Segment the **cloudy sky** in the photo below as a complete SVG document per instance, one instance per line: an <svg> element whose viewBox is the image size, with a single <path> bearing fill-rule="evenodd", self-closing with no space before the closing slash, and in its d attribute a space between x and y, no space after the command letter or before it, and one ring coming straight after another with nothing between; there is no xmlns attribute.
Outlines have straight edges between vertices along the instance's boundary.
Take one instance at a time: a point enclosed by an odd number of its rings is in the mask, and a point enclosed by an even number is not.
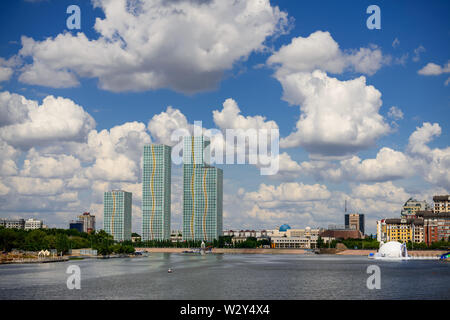
<svg viewBox="0 0 450 320"><path fill-rule="evenodd" d="M450 101L450 3L446 1L377 1L381 11L381 30L369 30L366 26L368 1L170 0L131 0L55 1L22 0L0 2L0 196L0 217L41 217L49 227L64 227L81 212L89 211L97 216L98 227L102 228L103 192L117 187L133 192L133 230L140 233L141 205L141 160L143 145L150 143L173 144L170 135L177 128L192 129L193 121L202 121L204 128L223 130L230 128L280 129L280 171L274 176L261 176L258 165L219 165L224 171L224 228L273 228L285 222L294 227L326 227L330 224L343 224L344 200L348 200L349 208L366 214L366 231L374 232L377 218L398 216L401 205L410 197L431 201L432 195L450 192ZM172 228L181 227L181 166L172 166ZM75 3L81 8L81 30L68 30L66 8Z"/></svg>

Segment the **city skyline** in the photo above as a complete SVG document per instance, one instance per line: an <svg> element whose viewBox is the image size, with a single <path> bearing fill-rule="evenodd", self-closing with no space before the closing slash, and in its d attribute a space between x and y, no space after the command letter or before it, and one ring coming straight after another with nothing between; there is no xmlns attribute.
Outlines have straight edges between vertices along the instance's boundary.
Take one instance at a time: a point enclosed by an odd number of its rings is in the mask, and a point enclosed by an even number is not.
<svg viewBox="0 0 450 320"><path fill-rule="evenodd" d="M0 217L41 219L50 227L67 227L68 222L87 210L97 217L97 226L103 225L103 193L117 188L132 192L133 231L140 233L143 219L143 145L162 144L173 147L172 133L179 128L192 134L195 121L202 121L205 130L214 129L224 133L227 129L280 129L279 172L271 176L261 176L260 165L211 165L227 172L223 182L223 228L264 229L287 223L294 227L325 227L331 224L342 224L345 200L353 211L365 214L366 234L376 234L376 221L389 217L398 217L401 206L410 198L432 202L432 196L450 194L449 99L449 26L447 16L449 2L380 1L381 30L371 30L366 27L368 1L349 4L332 1L317 2L267 1L178 1L167 4L155 0L153 7L138 6L132 10L124 5L111 10L111 3L102 0L81 2L81 29L69 30L66 24L68 0L1 2L0 7L2 33L0 51ZM183 221L183 166L172 163L171 229L181 230ZM174 13L181 11L196 18L184 20Z"/></svg>

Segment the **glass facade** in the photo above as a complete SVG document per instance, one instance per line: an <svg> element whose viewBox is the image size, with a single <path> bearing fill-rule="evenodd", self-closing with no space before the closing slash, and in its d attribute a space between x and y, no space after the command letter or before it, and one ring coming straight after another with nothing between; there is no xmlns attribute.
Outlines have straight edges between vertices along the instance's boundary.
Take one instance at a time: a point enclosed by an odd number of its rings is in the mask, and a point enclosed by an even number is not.
<svg viewBox="0 0 450 320"><path fill-rule="evenodd" d="M183 138L183 165L195 165L199 166L204 165L209 165L210 163L209 149L210 141L203 136L188 136Z"/></svg>
<svg viewBox="0 0 450 320"><path fill-rule="evenodd" d="M171 147L164 145L144 145L143 166L143 176L142 183L143 190L142 205L142 241L153 240L165 240L170 239L170 235L171 195Z"/></svg>
<svg viewBox="0 0 450 320"><path fill-rule="evenodd" d="M208 152L209 141L202 136L184 137L183 165L183 240L197 240L212 241L222 235L223 187L223 174L222 170L208 165L209 159Z"/></svg>
<svg viewBox="0 0 450 320"><path fill-rule="evenodd" d="M114 190L104 193L104 216L103 223L105 232L113 236L115 241L131 240L131 231L132 209L132 193L120 190Z"/></svg>

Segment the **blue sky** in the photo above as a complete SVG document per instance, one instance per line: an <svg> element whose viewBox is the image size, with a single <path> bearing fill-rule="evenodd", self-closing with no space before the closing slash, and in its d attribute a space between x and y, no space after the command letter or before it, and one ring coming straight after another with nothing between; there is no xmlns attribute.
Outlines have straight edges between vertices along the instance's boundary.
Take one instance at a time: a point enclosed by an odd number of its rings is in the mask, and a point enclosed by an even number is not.
<svg viewBox="0 0 450 320"><path fill-rule="evenodd" d="M160 50L134 39L129 27L134 22L123 6L123 15L112 16L105 13L109 6L108 1L99 1L101 6L94 8L90 1L3 1L0 5L0 65L13 71L0 82L1 92L13 93L35 101L42 107L44 98L50 95L69 99L95 120L96 125L87 125L69 137L60 134L35 140L32 152L24 135L19 143L7 133L14 129L12 120L5 125L0 137L12 156L4 156L3 163L15 163L15 170L3 171L0 197L5 205L0 210L2 216L42 216L47 224L62 227L80 211L89 210L101 217L102 209L99 195L102 187L122 186L139 189L139 164L134 175L98 178L105 174L96 172L94 162L116 157L117 153L87 151L85 155L80 149L94 146L89 141L89 131L101 132L126 123L139 122L147 128L131 128L142 135L137 146L149 140L159 142L148 127L150 119L172 107L179 110L189 123L200 119L206 128L217 128L212 111L221 110L226 99L234 99L244 117L264 116L266 122L273 121L278 125L282 139L294 132L301 113L306 119L301 125L311 124L317 132L324 129L312 122L328 110L307 99L314 99L299 88L295 89L307 98L298 100L295 92L287 92L288 80L275 74L284 72L305 76L308 80L315 69L326 73L326 79L335 78L338 85L364 76L366 86L372 86L381 93L380 106L367 120L356 119L360 113L349 114L349 126L360 124L355 141L356 149L342 155L338 160L329 158L332 142L300 133L295 147L281 148L280 153L286 152L295 165L283 175L272 177L261 176L257 167L249 165L223 165L225 180L224 226L236 228L273 228L283 223L299 227L343 223L343 199L348 199L353 206L367 215L369 232L375 232L375 219L397 215L403 202L410 196L430 200L433 194L449 192L449 76L450 29L448 16L450 5L448 1L287 1L262 1L264 10L253 12L251 24L274 22L272 26L262 25L250 33L244 26L235 25L243 40L237 35L195 29L199 26L187 24L190 30L178 29L176 17L170 17L170 30L158 30L157 24L136 31L136 36L152 38L153 33L165 35ZM92 42L104 39L108 28L114 29L127 45L123 58L123 66L104 62L121 54L108 56L114 49L91 48L100 61L86 59L82 42L77 35L79 31ZM229 53L207 58L208 65L189 51L183 56L183 46L175 45L184 31L189 36L198 31L212 43L220 43ZM315 52L305 52L306 46L294 47L292 40L299 37L312 44L311 35L318 31L328 32L315 45L324 46L337 43L340 51L336 56L315 62ZM75 3L81 7L81 30L66 30L66 7ZM369 30L366 26L366 7L375 3L381 8L381 30ZM58 175L45 173L45 167L65 160L69 156L74 168ZM135 67L161 74L154 87L128 70ZM233 9L222 8L221 14L211 14L218 28L233 22ZM172 196L175 229L181 222L179 193ZM24 183L50 187L39 195L17 186ZM269 64L267 59L278 54L283 46L290 48L294 55L279 57L277 64ZM62 81L47 70L68 71L73 77L61 88ZM196 2L181 1L169 4L190 14L190 6L197 6ZM74 51L59 50L51 51L42 44L47 39L55 47L73 44ZM90 182L84 187L70 188L70 180L76 175ZM188 83L195 83L198 90L191 92L183 86L176 88L178 78L186 78ZM134 230L139 232L140 202L136 196ZM115 75L131 76L133 80L111 80L104 68L110 68ZM102 33L94 29L96 18L110 22ZM170 42L181 54L168 53L166 60L161 54ZM201 68L219 73L210 84L202 84L208 75ZM0 108L17 108L9 97L4 99ZM389 148L389 155L382 162L377 156L382 148ZM145 62L127 65L127 53ZM322 159L320 163L310 154L320 145ZM367 60L351 60L362 47ZM329 67L330 63L348 63L341 71ZM395 118L388 113L394 105L403 115ZM442 69L418 73L430 63ZM35 46L27 46L21 39L22 35L34 40ZM312 66L297 69L302 56ZM382 127L376 132L365 120L375 121ZM213 6L207 2L201 9L206 17ZM179 183L180 167L174 169L174 183ZM55 201L54 196L67 196L67 202ZM409 138L418 128L422 128L412 143ZM23 76L31 66L36 68L32 75ZM346 161L358 156L360 165ZM190 67L172 70L171 64ZM275 25L281 21L285 24L280 32ZM55 39L60 35L66 35L66 42ZM363 134L373 138L364 143ZM192 36L192 42L206 40ZM165 22L164 17L157 17L155 21ZM140 15L148 13L143 5ZM122 16L126 26L119 26ZM24 206L23 200L34 204ZM151 60L152 51L158 56ZM330 98L340 100L339 94ZM27 158L29 170L24 169ZM34 131L21 128L28 134Z"/></svg>

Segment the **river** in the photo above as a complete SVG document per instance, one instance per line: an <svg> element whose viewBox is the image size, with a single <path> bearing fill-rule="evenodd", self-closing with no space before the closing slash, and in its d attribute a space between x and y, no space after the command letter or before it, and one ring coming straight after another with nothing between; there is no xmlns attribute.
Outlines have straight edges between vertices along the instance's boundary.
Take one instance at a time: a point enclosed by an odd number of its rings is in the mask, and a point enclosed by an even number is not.
<svg viewBox="0 0 450 320"><path fill-rule="evenodd" d="M359 256L313 255L222 254L192 255L172 253L153 253L147 257L106 259L87 259L56 263L17 265L0 265L0 299L183 299L352 299L450 299L450 263L438 261L422 261L418 260L398 262L376 261ZM69 275L65 273L69 265L78 265L81 272L81 290L68 290L66 282ZM368 289L366 283L368 276L367 267L374 264L380 267L381 274L381 289ZM173 273L167 273L168 268L173 269Z"/></svg>

